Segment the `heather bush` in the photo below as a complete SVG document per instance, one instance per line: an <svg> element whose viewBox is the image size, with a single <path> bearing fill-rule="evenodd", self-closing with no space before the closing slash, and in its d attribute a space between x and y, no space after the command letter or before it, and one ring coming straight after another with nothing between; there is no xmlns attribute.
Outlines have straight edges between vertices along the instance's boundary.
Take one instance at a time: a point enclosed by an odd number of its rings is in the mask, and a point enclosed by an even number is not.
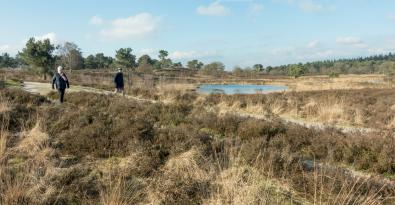
<svg viewBox="0 0 395 205"><path fill-rule="evenodd" d="M389 131L365 133L344 133L334 129L315 129L287 123L277 119L266 120L229 114L220 114L198 103L190 103L197 100L193 96L181 96L172 103L143 103L126 98L88 93L70 93L67 97L67 102L61 105L50 103L44 98L22 92L0 91L0 100L7 99L11 106L0 113L7 125L16 124L17 130L12 126L4 127L12 138L8 138L4 156L0 162L0 204L5 200L6 188L15 186L4 183L4 176L25 176L20 193L16 198L26 204L108 204L112 202L140 204L230 204L237 201L243 204L247 198L255 205L260 201L273 202L304 201L336 204L336 198L356 204L362 204L369 200L373 201L394 196L395 184L384 179L394 175L394 134ZM271 98L255 96L247 104L254 103L271 102ZM39 130L47 136L36 139L20 133L34 133ZM14 112L21 113L12 115L23 123L19 125L8 117ZM358 174L358 170L370 174L370 178Z"/></svg>

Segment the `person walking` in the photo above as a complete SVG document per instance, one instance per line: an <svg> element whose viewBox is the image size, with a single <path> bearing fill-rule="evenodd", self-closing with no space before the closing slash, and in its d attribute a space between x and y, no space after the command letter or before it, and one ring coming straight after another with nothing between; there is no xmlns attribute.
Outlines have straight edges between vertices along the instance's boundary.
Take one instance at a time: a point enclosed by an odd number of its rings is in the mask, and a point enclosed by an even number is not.
<svg viewBox="0 0 395 205"><path fill-rule="evenodd" d="M122 70L121 68L118 68L118 72L116 74L114 78L115 87L116 87L115 93L122 93L124 97L125 93L124 88L124 80Z"/></svg>
<svg viewBox="0 0 395 205"><path fill-rule="evenodd" d="M66 75L63 70L63 68L64 67L61 66L57 67L57 73L53 76L52 83L52 89L55 89L55 85L58 91L59 95L59 99L60 103L63 103L64 101L64 96L66 88L70 88L68 79Z"/></svg>

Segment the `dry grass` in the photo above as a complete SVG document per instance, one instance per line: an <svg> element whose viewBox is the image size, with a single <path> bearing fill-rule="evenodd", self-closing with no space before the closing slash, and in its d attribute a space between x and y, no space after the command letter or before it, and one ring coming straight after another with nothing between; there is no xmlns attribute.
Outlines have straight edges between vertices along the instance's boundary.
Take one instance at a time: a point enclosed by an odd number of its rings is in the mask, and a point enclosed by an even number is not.
<svg viewBox="0 0 395 205"><path fill-rule="evenodd" d="M17 147L18 151L27 154L27 156L32 157L36 156L38 152L42 151L48 147L48 143L49 137L47 133L42 132L40 122L37 122L35 126L29 131L22 133L22 138Z"/></svg>
<svg viewBox="0 0 395 205"><path fill-rule="evenodd" d="M337 193L336 197L328 197L330 198L326 200L328 201L323 201L322 197L323 193L321 192L320 191L321 196L316 196L314 200L317 204L322 204L343 205L347 205L351 203L353 204L366 205L376 205L381 204L382 200L382 198L376 193L364 194L363 196L359 191L359 189L368 182L365 181L361 183L357 183L360 181L360 177L353 182L345 183L344 182L340 190L341 191Z"/></svg>
<svg viewBox="0 0 395 205"><path fill-rule="evenodd" d="M181 177L181 180L199 180L204 181L208 179L207 171L203 170L199 165L199 164L203 163L198 161L203 159L199 152L196 148L192 148L192 149L178 156L169 159L164 167L164 170L165 174L173 174Z"/></svg>
<svg viewBox="0 0 395 205"><path fill-rule="evenodd" d="M333 175L327 173L317 165L314 165L313 176L313 185L314 189L311 201L313 204L322 205L347 205L351 204L366 205L377 205L381 204L386 200L382 198L379 193L381 190L385 188L385 184L378 190L371 190L367 193L363 189L367 186L369 186L369 177L356 177L352 180L348 179L343 179L337 176L337 174Z"/></svg>
<svg viewBox="0 0 395 205"><path fill-rule="evenodd" d="M282 204L291 204L297 200L291 199L294 197L289 188L283 184L281 185L273 178L271 178L270 170L266 170L257 163L250 165L244 162L238 157L231 154L230 157L230 163L227 168L222 168L219 162L219 172L213 180L213 182L215 189L207 200L202 204L213 205L220 205L224 204L231 205L245 204L245 205ZM271 167L268 164L266 166Z"/></svg>
<svg viewBox="0 0 395 205"><path fill-rule="evenodd" d="M150 187L149 198L150 204L200 204L200 200L209 194L210 191L208 186L208 182L210 178L207 170L203 169L204 159L197 148L193 148L177 156L170 158L164 166L160 174Z"/></svg>
<svg viewBox="0 0 395 205"><path fill-rule="evenodd" d="M94 165L95 170L99 172L101 176L100 179L102 186L100 189L100 204L105 205L119 205L136 204L141 201L145 198L146 192L145 182L141 179L135 176L136 171L139 167L139 162L145 160L141 153L132 153L126 157L111 157L107 159L100 160L96 160Z"/></svg>
<svg viewBox="0 0 395 205"><path fill-rule="evenodd" d="M380 129L391 129L395 127L395 110L393 102L395 98L395 89L363 89L361 90L341 90L300 92L276 93L265 95L235 95L231 96L223 95L209 95L204 99L200 98L200 103L196 103L204 106L209 110L217 110L221 113L231 113L257 117L265 119L270 119L271 115L280 117L287 121L299 121L307 123L313 123L330 124L342 127L356 127Z"/></svg>
<svg viewBox="0 0 395 205"><path fill-rule="evenodd" d="M6 174L5 176L3 175L1 179L0 186L1 186L0 191L0 204L13 205L25 205L29 204L28 195L29 179L24 176L15 177L11 177L11 176Z"/></svg>
<svg viewBox="0 0 395 205"><path fill-rule="evenodd" d="M107 204L111 205L126 204L206 204L210 205L229 204L290 204L300 202L304 204L381 204L381 196L393 196L391 187L380 190L382 178L355 181L356 177L350 175L343 169L339 169L339 178L330 172L337 168L337 162L375 173L379 176L384 173L393 174L393 136L383 139L375 135L368 139L357 134L353 135L341 134L334 130L319 131L294 125L287 125L279 121L248 119L234 115L219 116L205 111L203 107L193 103L194 98L179 96L175 104L143 104L121 98L75 92L69 96L68 102L60 106L51 104L42 106L19 102L12 111L17 107L29 106L40 111L29 117L38 119L24 131L4 129L11 133L11 141L5 151L10 158L0 164L0 203L16 201L21 204ZM258 111L264 114L269 111L281 114L290 110L309 112L314 116L331 115L327 120L346 113L336 111L337 106L347 106L347 101L342 98L309 98L309 108L295 106L289 109L285 106L297 101L299 95L288 98L276 93L282 101L273 101L253 96L238 96L237 103L231 104L227 96L222 96L219 104L241 110ZM324 169L318 168L314 171L302 171L301 160L313 157L331 167ZM373 145L370 139L376 139ZM268 106L261 106L264 101Z"/></svg>
<svg viewBox="0 0 395 205"><path fill-rule="evenodd" d="M258 204L267 204L273 196L270 195L274 194L267 190L269 187L269 181L259 171L252 167L246 166L234 166L221 172L217 178L214 183L218 186L214 194L205 204L209 205L232 204L243 204L247 205Z"/></svg>
<svg viewBox="0 0 395 205"><path fill-rule="evenodd" d="M0 113L9 111L11 109L10 106L9 102L7 101L1 100L0 98Z"/></svg>
<svg viewBox="0 0 395 205"><path fill-rule="evenodd" d="M7 144L8 132L5 131L1 129L0 132L0 164L6 152L7 146Z"/></svg>
<svg viewBox="0 0 395 205"><path fill-rule="evenodd" d="M330 123L347 123L345 122L344 122L346 118L345 113L347 108L346 107L343 99L332 98L325 101L317 101L311 98L309 102L303 107L305 116L304 118L311 121L314 121Z"/></svg>
<svg viewBox="0 0 395 205"><path fill-rule="evenodd" d="M174 102L178 96L182 95L186 93L190 93L192 91L196 89L196 85L192 84L178 83L173 83L169 84L159 84L156 88L157 95L160 96L160 100L165 103L169 104Z"/></svg>
<svg viewBox="0 0 395 205"><path fill-rule="evenodd" d="M326 76L308 77L304 77L293 80L289 82L291 88L295 91L303 91L324 90L330 90L349 89L353 89L376 88L388 88L388 84L385 83L383 79L384 75L342 75L337 78L330 78Z"/></svg>
<svg viewBox="0 0 395 205"><path fill-rule="evenodd" d="M101 189L100 196L101 204L104 205L123 205L136 204L144 190L141 190L139 186L132 185L127 183L127 181L121 176L119 176L113 181L108 182L110 183L108 187L102 190Z"/></svg>
<svg viewBox="0 0 395 205"><path fill-rule="evenodd" d="M13 139L12 145L13 146L6 150L7 158L2 161L2 166L0 169L0 204L42 204L52 200L52 198L56 197L57 192L55 188L48 184L45 178L41 178L47 173L50 173L53 168L50 157L53 153L53 149L49 147L48 142L49 138L47 134L43 133L39 121L31 130L26 130L18 133L18 136ZM1 132L2 136L5 132Z"/></svg>
<svg viewBox="0 0 395 205"><path fill-rule="evenodd" d="M285 179L287 177L275 177L273 174L273 161L265 159L264 158L261 153L254 155L253 162L247 162L243 156L247 150L251 149L248 144L241 144L239 145L230 145L215 154L216 168L216 173L212 179L213 187L210 197L205 200L203 204L210 205L236 205L240 204L251 205L268 205L299 204L304 200L295 193Z"/></svg>
<svg viewBox="0 0 395 205"><path fill-rule="evenodd" d="M175 83L171 84L161 84L157 86L158 90L164 93L164 92L171 91L184 91L196 89L196 85L192 84L186 84Z"/></svg>

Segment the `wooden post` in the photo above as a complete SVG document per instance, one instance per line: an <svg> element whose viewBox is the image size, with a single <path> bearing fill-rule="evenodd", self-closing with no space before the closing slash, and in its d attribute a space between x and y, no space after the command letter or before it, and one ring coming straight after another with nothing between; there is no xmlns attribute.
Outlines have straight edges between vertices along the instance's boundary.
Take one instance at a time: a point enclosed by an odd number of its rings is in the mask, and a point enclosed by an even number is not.
<svg viewBox="0 0 395 205"><path fill-rule="evenodd" d="M127 69L128 71L128 93L130 93L131 89L131 68Z"/></svg>

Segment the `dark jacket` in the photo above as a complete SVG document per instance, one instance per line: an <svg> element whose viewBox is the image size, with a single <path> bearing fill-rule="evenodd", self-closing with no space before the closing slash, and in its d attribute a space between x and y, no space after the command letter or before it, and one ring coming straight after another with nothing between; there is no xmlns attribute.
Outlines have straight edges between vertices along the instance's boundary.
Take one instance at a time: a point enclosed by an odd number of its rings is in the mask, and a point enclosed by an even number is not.
<svg viewBox="0 0 395 205"><path fill-rule="evenodd" d="M67 80L64 80L59 73L57 73L53 76L52 83L52 87L53 89L55 84L56 88L56 89L61 90L65 90L67 86L68 89L69 87L69 82L67 78L66 76L66 78ZM63 75L67 76L65 74Z"/></svg>
<svg viewBox="0 0 395 205"><path fill-rule="evenodd" d="M114 82L117 88L123 88L124 86L124 84L123 73L119 72L115 75L114 80Z"/></svg>

